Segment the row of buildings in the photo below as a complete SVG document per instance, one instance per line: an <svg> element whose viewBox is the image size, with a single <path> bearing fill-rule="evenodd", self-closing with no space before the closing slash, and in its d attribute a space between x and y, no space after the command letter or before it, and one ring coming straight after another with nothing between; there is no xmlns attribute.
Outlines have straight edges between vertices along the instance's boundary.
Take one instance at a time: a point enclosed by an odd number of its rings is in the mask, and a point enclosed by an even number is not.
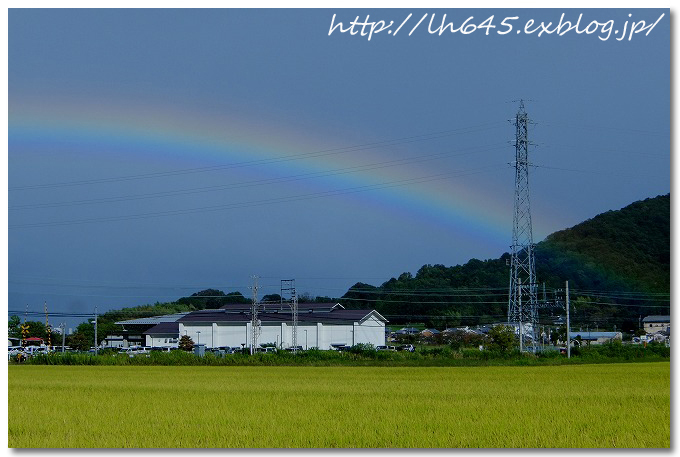
<svg viewBox="0 0 680 457"><path fill-rule="evenodd" d="M115 322L123 328L121 334L108 336L104 343L108 347L125 347L133 345L156 347L177 347L181 336L188 335L194 343L203 345L207 348L228 347L250 347L253 340L253 331L259 332L256 340L261 344L273 344L280 348L290 348L293 344L292 311L288 304L264 303L258 306L258 319L261 325L252 327L251 304L229 304L217 309L211 309ZM304 348L330 349L340 346L350 346L361 343L377 346L385 345L385 325L387 320L375 310L350 310L337 303L302 303L298 305L297 346Z"/></svg>
<svg viewBox="0 0 680 457"><path fill-rule="evenodd" d="M103 347L118 348L133 346L166 347L178 347L180 336L187 335L196 343L208 348L227 347L250 347L252 341L251 308L250 304L229 304L220 308L135 319L115 322L123 328L119 334L109 336L101 343ZM409 326L395 332L386 332L386 319L375 310L348 310L338 303L303 303L298 306L297 346L306 349L312 348L327 349L342 346L350 346L361 343L382 346L400 336L413 335L422 338L430 338L440 333L437 329L420 330ZM287 304L265 303L259 305L259 323L257 342L285 349L293 345L292 311ZM670 342L670 315L654 315L640 320L646 333L644 341ZM571 340L597 344L623 339L621 332L579 331L570 331ZM470 332L482 335L487 333L491 326L484 326L473 329L466 327L447 329L442 332ZM20 345L20 339L9 338L9 346Z"/></svg>

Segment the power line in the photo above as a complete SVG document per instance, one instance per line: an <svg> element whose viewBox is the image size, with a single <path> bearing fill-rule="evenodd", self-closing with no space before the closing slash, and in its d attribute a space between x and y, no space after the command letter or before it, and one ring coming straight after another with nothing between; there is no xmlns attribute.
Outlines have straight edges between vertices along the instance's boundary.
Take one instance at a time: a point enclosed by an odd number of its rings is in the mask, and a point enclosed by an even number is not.
<svg viewBox="0 0 680 457"><path fill-rule="evenodd" d="M592 297L601 299L602 298L619 299L635 301L666 301L670 302L670 298L652 297L647 298L631 297L611 295L605 295L583 294L578 294L579 296L584 297Z"/></svg>
<svg viewBox="0 0 680 457"><path fill-rule="evenodd" d="M57 284L46 282L22 281L17 281L9 280L8 283L22 285L37 285L59 287L95 288L106 289L150 289L148 288L171 290L191 290L200 289L204 290L213 288L215 287L199 286L201 285L191 286L183 286L149 285L114 285L92 284L87 284L67 283ZM248 286L227 286L222 288L226 289L243 288Z"/></svg>
<svg viewBox="0 0 680 457"><path fill-rule="evenodd" d="M559 146L564 146L569 148L573 148L578 147L580 152L588 152L593 154L597 153L606 152L610 152L618 154L625 154L638 155L648 157L664 159L668 160L671 158L670 153L657 153L653 152L633 151L626 150L619 148L609 148L599 147L596 149L588 148L584 148L579 145L571 145L561 142ZM551 148L551 146L543 146L554 150L559 150L559 148Z"/></svg>
<svg viewBox="0 0 680 457"><path fill-rule="evenodd" d="M423 155L411 158L404 158L364 165L360 165L325 171L305 173L296 175L264 179L231 184L201 187L197 188L121 196L50 203L29 204L10 207L9 210L20 210L50 208L107 203L113 203L156 198L173 197L226 190L292 182L323 177L343 175L397 166L417 163L449 157L454 157L476 153L477 151L454 153L448 152ZM493 148L483 146L466 149L477 149L481 148L486 151L494 149L502 149L501 145Z"/></svg>
<svg viewBox="0 0 680 457"><path fill-rule="evenodd" d="M9 225L8 229L47 227L118 221L143 219L168 216L184 215L234 209L246 208L279 203L286 203L369 191L410 185L479 174L506 168L507 164L483 167L476 169L431 175L394 181L390 181L378 184L360 186L330 191L320 192L246 202L217 205L179 210L172 210L121 216L101 217L85 219L53 222L44 222Z"/></svg>
<svg viewBox="0 0 680 457"><path fill-rule="evenodd" d="M405 297L430 297L434 298L449 297L453 298L466 297L478 297L507 296L507 288L499 287L446 287L442 288L421 288L398 290L363 289L325 288L319 288L323 290L345 291L345 294L353 294L386 297L394 296ZM250 287L245 285L212 286L202 285L180 285L171 286L154 283L145 284L136 282L134 285L80 284L76 282L57 284L39 281L23 281L9 280L8 284L50 286L51 287L71 287L87 289L125 290L132 289L180 290L203 290L219 288L227 290L244 289ZM577 297L609 298L630 301L670 301L670 294L666 293L625 292L621 291L586 291L575 289L572 295ZM182 298L225 298L229 295L198 295L196 296L187 296ZM116 297L138 297L157 296L158 293L146 295L128 295ZM360 298L346 297L339 297L334 300L365 300ZM259 287L274 287L276 284L270 284ZM306 278L310 279L340 279L338 278ZM101 296L95 295L74 294L80 296ZM549 295L553 295L554 291L549 291ZM45 292L34 292L39 295ZM605 302L588 302L592 303L607 303Z"/></svg>
<svg viewBox="0 0 680 457"><path fill-rule="evenodd" d="M623 133L628 133L636 135L638 134L659 135L665 135L670 137L670 132L662 130L653 131L649 130L635 129L624 127L616 127L596 125L592 124L586 125L571 124L562 122L545 123L541 122L541 127L567 127L570 129L576 129L600 132L603 130L608 130L617 131Z"/></svg>
<svg viewBox="0 0 680 457"><path fill-rule="evenodd" d="M474 126L410 136L350 146L289 155L274 158L253 160L229 164L151 173L104 178L63 182L59 183L43 184L10 187L8 191L14 191L34 189L45 189L126 181L182 175L248 167L267 164L285 162L314 158L384 147L442 138L455 135L480 132L501 126L504 123L492 122Z"/></svg>
<svg viewBox="0 0 680 457"><path fill-rule="evenodd" d="M612 172L592 170L586 170L576 169L557 167L542 165L535 164L531 164L532 167L551 170L566 171L571 172L591 174L613 176L630 177L634 177L638 178L642 175L638 174L629 174Z"/></svg>
<svg viewBox="0 0 680 457"><path fill-rule="evenodd" d="M652 296L659 295L666 296L670 297L670 293L662 292L645 292L625 291L613 290L615 291L606 290L584 289L577 289L573 290L577 293L586 294L605 294L628 295L635 295Z"/></svg>
<svg viewBox="0 0 680 457"><path fill-rule="evenodd" d="M599 305L614 306L624 307L647 308L670 308L670 304L662 305L650 305L628 304L617 303L601 302L585 302L587 303L580 304L576 303L572 303L572 308L574 308L585 305Z"/></svg>

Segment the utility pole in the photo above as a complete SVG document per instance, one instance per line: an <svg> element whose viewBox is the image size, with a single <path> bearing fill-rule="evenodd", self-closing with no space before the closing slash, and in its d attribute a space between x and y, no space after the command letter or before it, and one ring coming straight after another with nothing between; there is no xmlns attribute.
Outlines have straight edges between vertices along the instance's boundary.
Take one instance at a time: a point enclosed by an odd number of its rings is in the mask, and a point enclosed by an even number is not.
<svg viewBox="0 0 680 457"><path fill-rule="evenodd" d="M566 315L566 329L567 351L567 355L570 359L570 316L569 285L567 279L565 287L565 293Z"/></svg>
<svg viewBox="0 0 680 457"><path fill-rule="evenodd" d="M94 335L95 355L98 355L98 350L97 331L97 322L98 318L97 311L97 306L95 306L94 321Z"/></svg>
<svg viewBox="0 0 680 457"><path fill-rule="evenodd" d="M259 304L258 297L258 276L254 275L253 274L252 278L254 282L252 288L251 320L251 330L250 353L251 355L255 353L255 348L256 348L259 335L260 327L260 321L258 317L258 308Z"/></svg>
<svg viewBox="0 0 680 457"><path fill-rule="evenodd" d="M544 305L547 305L548 302L547 299L546 289L545 282L542 283L543 291L543 301Z"/></svg>
<svg viewBox="0 0 680 457"><path fill-rule="evenodd" d="M62 331L62 351L60 352L64 353L65 351L65 324L63 321L60 325L60 327Z"/></svg>
<svg viewBox="0 0 680 457"><path fill-rule="evenodd" d="M537 285L535 271L534 248L530 207L528 147L530 143L528 137L528 126L530 122L524 107L524 102L520 99L520 106L515 118L514 124L516 128L515 141L515 181L511 265L509 291L508 316L508 323L512 325L519 322L524 322L530 324L532 329L533 351L536 352L536 331L538 307L537 296Z"/></svg>

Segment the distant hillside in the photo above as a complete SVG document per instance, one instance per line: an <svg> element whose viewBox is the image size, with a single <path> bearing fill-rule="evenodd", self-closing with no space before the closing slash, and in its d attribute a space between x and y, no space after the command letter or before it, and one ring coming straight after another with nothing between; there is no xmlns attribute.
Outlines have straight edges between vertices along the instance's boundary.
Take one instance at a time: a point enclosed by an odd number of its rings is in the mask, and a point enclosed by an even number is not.
<svg viewBox="0 0 680 457"><path fill-rule="evenodd" d="M658 302L647 297L643 300L623 299L620 294L661 293L670 294L670 194L636 202L620 210L606 212L571 228L554 233L536 246L536 265L538 281L551 297L553 289L563 287L566 279L574 291L592 291L602 296L596 300L589 297L574 296L579 302L580 319L585 326L592 320L593 326L618 323L618 328L631 328L641 315L666 313L670 310L647 307L656 304L667 306L669 297L659 298ZM361 283L355 284L343 297L342 302L348 307L373 307L396 323L418 320L440 327L454 325L485 323L503 320L507 315L507 291L509 279L509 253L504 253L500 258L482 261L473 259L463 265L448 267L441 265L424 265L415 275L404 273L377 287ZM539 286L539 296L544 289Z"/></svg>
<svg viewBox="0 0 680 457"><path fill-rule="evenodd" d="M604 289L655 292L670 292L670 194L636 202L618 211L609 211L568 229L553 233L536 246L536 258L538 274L541 280L553 284L569 279L576 287L584 289Z"/></svg>

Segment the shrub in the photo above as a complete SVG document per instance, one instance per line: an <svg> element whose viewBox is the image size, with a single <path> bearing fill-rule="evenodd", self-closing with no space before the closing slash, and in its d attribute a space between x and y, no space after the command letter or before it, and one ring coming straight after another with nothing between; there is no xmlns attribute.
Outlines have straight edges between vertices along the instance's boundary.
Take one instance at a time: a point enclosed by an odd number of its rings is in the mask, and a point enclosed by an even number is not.
<svg viewBox="0 0 680 457"><path fill-rule="evenodd" d="M488 333L488 338L490 339L489 348L493 350L497 350L504 353L511 351L517 346L518 342L513 328L505 325L498 325L491 328Z"/></svg>
<svg viewBox="0 0 680 457"><path fill-rule="evenodd" d="M350 353L365 356L371 357L375 357L375 354L378 352L374 346L370 344L359 343L351 347L349 350Z"/></svg>
<svg viewBox="0 0 680 457"><path fill-rule="evenodd" d="M183 335L180 339L178 344L179 348L185 351L190 351L194 348L194 343L192 339L187 335Z"/></svg>

